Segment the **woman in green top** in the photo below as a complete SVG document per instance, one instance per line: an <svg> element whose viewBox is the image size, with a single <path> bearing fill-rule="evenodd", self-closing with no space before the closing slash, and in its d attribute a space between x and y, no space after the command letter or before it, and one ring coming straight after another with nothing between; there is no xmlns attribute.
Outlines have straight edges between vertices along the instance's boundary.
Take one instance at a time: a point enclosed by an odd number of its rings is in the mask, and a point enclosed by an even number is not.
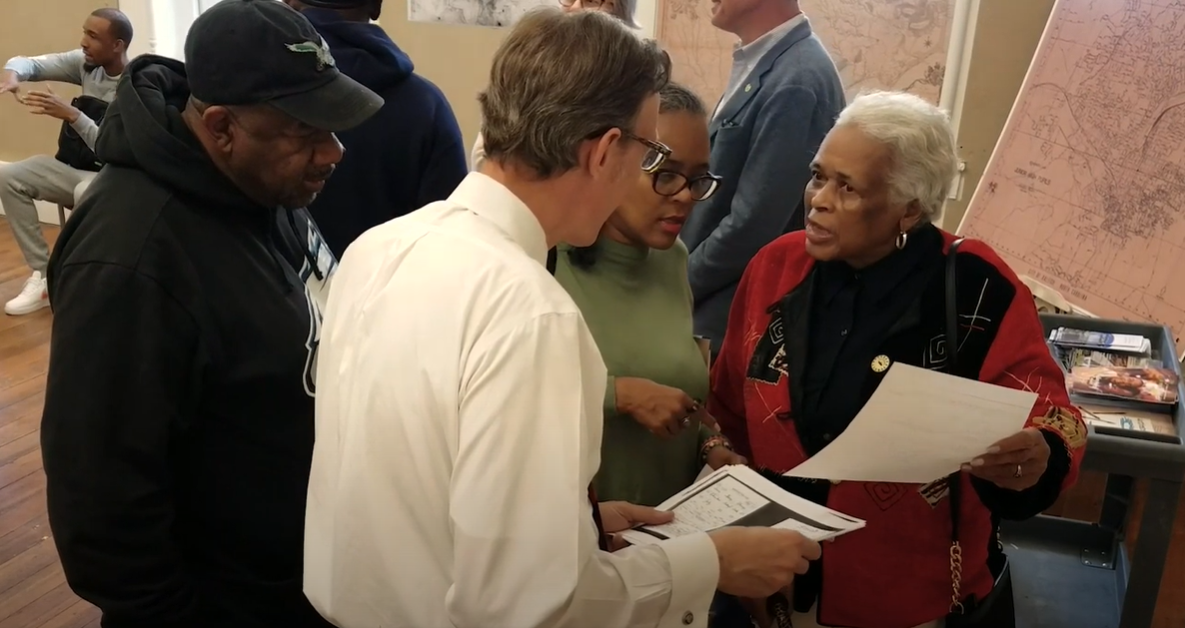
<svg viewBox="0 0 1185 628"><path fill-rule="evenodd" d="M677 236L696 201L710 197L720 180L707 170L710 152L707 114L702 101L686 88L671 84L660 93L659 139L673 151L658 171L641 175L635 188L607 222L594 246L580 248L560 245L555 275L581 309L608 367L602 461L595 483L598 498L654 506L693 483L705 463L714 467L745 462L714 429L714 423L699 407L708 394L709 379L706 359L692 333L692 298L687 276L688 251Z"/></svg>

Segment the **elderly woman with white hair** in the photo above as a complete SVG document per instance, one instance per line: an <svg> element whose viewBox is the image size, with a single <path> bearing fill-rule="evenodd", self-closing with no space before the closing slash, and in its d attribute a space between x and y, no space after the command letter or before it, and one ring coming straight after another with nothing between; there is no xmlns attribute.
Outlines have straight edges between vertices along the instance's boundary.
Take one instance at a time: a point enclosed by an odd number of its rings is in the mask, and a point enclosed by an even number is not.
<svg viewBox="0 0 1185 628"><path fill-rule="evenodd" d="M1086 441L1086 427L1068 398L1061 370L1048 352L1032 296L1015 274L985 243L959 239L935 226L958 165L949 117L935 106L909 94L880 92L859 96L843 111L816 154L805 196L808 212L806 230L785 235L764 248L749 264L737 292L721 351L713 368L708 408L739 453L796 494L868 521L866 528L826 544L821 558L787 595L745 604L761 628L791 620L794 627L924 628L1004 625L991 618L994 586L1005 560L996 535L999 519L1028 519L1047 508L1074 482ZM1026 427L965 464L962 471L925 485L794 480L780 475L820 451L845 430L895 362L1039 393Z"/></svg>

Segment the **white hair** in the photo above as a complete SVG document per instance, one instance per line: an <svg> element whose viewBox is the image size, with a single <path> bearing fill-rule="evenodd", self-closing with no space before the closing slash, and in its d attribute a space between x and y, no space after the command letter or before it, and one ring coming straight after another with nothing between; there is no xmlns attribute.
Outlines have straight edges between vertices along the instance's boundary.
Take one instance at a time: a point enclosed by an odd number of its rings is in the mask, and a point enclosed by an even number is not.
<svg viewBox="0 0 1185 628"><path fill-rule="evenodd" d="M835 126L854 126L869 137L888 146L891 151L891 171L889 181L893 203L904 203L915 201L919 204L923 221L934 222L939 218L945 201L958 170L956 142L948 114L920 97L902 92L875 91L859 95L839 113Z"/></svg>

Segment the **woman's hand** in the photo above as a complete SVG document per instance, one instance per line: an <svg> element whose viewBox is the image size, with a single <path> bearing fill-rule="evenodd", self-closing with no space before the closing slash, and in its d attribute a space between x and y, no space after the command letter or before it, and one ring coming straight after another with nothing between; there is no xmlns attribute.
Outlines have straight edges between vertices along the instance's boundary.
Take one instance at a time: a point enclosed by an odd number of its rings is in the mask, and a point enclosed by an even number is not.
<svg viewBox="0 0 1185 628"><path fill-rule="evenodd" d="M640 424L659 437L668 438L677 434L690 424L689 416L699 410L699 405L689 396L679 389L662 385L647 379L619 377L615 379L615 391L618 411L630 415Z"/></svg>
<svg viewBox="0 0 1185 628"><path fill-rule="evenodd" d="M990 448L987 453L963 466L963 470L1005 489L1016 491L1026 490L1037 484L1047 467L1051 451L1039 428L1027 428L998 442Z"/></svg>
<svg viewBox="0 0 1185 628"><path fill-rule="evenodd" d="M723 466L732 465L744 465L748 464L747 458L722 445L717 445L708 452L707 458L706 462L711 469L716 470Z"/></svg>

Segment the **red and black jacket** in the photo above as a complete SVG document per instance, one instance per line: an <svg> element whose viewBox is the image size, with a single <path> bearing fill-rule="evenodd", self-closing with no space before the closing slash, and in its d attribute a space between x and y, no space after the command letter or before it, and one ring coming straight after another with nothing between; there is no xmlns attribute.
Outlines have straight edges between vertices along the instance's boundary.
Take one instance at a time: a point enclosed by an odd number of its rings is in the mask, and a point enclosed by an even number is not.
<svg viewBox="0 0 1185 628"><path fill-rule="evenodd" d="M1008 491L962 474L959 536L963 551L962 596L984 597L994 582L988 567L988 546L994 534L993 518L1024 519L1042 512L1075 480L1086 442L1086 427L1068 399L1063 373L1048 351L1031 293L986 244L965 240L958 252L956 309L960 323L958 376L1040 393L1028 425L1044 430L1052 452L1047 470L1037 485L1023 492ZM785 479L784 487L868 522L866 528L826 544L815 578L819 624L855 628L908 628L945 617L951 605L951 506L944 478L928 485L846 482L832 485ZM803 462L816 447L805 447L795 411L802 403L816 265L805 249L804 234L797 232L783 236L763 249L748 266L732 306L726 335L713 369L709 410L740 452L775 477ZM874 363L851 375L862 405L870 397L893 362L944 370L945 292L943 272L928 272L929 278L897 309L902 313L876 346ZM917 272L942 268L953 235L938 231Z"/></svg>

